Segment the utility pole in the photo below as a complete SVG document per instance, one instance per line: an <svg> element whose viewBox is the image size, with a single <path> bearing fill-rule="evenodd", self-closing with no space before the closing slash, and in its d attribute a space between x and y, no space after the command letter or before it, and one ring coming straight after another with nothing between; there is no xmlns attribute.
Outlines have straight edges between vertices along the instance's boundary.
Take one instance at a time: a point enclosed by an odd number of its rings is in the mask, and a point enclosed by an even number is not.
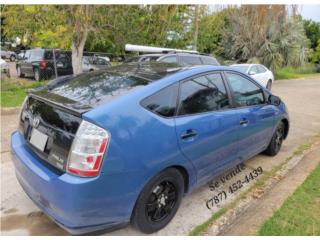
<svg viewBox="0 0 320 240"><path fill-rule="evenodd" d="M193 50L197 51L197 47L198 33L199 24L198 20L199 14L199 5L195 5L195 9L194 22L194 27L195 29L194 34L193 49Z"/></svg>

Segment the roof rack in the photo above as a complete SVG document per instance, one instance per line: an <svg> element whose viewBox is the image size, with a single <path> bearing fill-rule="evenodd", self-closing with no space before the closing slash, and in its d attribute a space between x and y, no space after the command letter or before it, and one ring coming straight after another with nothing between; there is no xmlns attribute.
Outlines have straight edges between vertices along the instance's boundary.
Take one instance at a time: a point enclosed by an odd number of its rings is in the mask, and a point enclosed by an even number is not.
<svg viewBox="0 0 320 240"><path fill-rule="evenodd" d="M166 48L154 47L139 45L126 44L125 46L125 50L128 51L132 51L150 53L165 53L163 54L172 53L185 53L198 54L200 53L194 50L188 50L176 49Z"/></svg>

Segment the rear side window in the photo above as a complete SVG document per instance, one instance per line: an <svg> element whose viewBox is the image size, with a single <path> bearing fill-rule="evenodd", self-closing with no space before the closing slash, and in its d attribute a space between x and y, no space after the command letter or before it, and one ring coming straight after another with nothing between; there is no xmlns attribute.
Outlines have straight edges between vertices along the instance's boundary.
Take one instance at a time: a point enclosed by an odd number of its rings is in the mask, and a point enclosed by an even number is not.
<svg viewBox="0 0 320 240"><path fill-rule="evenodd" d="M175 56L168 56L170 57L165 57L160 60L161 62L172 63L177 63L177 57Z"/></svg>
<svg viewBox="0 0 320 240"><path fill-rule="evenodd" d="M217 61L217 60L211 57L201 57L201 59L203 63L203 64L208 65L216 65L216 66L220 65Z"/></svg>
<svg viewBox="0 0 320 240"><path fill-rule="evenodd" d="M34 51L30 51L31 56L30 57L31 60L41 60L45 57L43 57L44 53L44 51L40 50L36 50Z"/></svg>
<svg viewBox="0 0 320 240"><path fill-rule="evenodd" d="M241 76L241 75L233 73L226 73L228 78L229 83L232 89L233 93L234 100L238 107L239 106L249 106L263 104L264 102L264 97L262 89L258 87L258 86L246 78Z"/></svg>
<svg viewBox="0 0 320 240"><path fill-rule="evenodd" d="M220 73L216 73L207 75L188 80L182 83L180 93L180 98L179 115L183 115L215 111L221 110L229 108L229 101L225 86L222 78Z"/></svg>
<svg viewBox="0 0 320 240"><path fill-rule="evenodd" d="M142 61L140 62L149 62L158 61L156 60L160 57L158 56L146 56L140 60Z"/></svg>
<svg viewBox="0 0 320 240"><path fill-rule="evenodd" d="M141 105L145 108L155 113L164 117L171 117L175 115L177 98L178 90L178 83L168 86L167 87L148 97L142 101Z"/></svg>
<svg viewBox="0 0 320 240"><path fill-rule="evenodd" d="M187 65L202 65L202 63L199 57L193 56L180 56L182 64Z"/></svg>
<svg viewBox="0 0 320 240"><path fill-rule="evenodd" d="M265 67L264 67L260 65L256 66L258 67L259 73L263 73L267 71L266 70Z"/></svg>
<svg viewBox="0 0 320 240"><path fill-rule="evenodd" d="M259 72L258 66L256 65L254 65L250 68L249 73L252 74L258 74Z"/></svg>

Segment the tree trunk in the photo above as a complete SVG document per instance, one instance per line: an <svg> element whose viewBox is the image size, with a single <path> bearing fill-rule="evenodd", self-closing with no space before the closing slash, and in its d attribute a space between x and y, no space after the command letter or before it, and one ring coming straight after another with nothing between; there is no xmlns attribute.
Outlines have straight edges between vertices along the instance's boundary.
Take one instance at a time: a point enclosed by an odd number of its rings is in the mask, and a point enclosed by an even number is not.
<svg viewBox="0 0 320 240"><path fill-rule="evenodd" d="M196 51L197 49L198 33L199 22L198 21L199 9L199 5L196 5L195 8L194 24L195 29L194 34L193 49L194 50Z"/></svg>
<svg viewBox="0 0 320 240"><path fill-rule="evenodd" d="M82 64L83 52L85 44L87 37L87 30L85 30L85 31L79 34L78 38L74 39L72 43L72 60L73 74L78 74L82 73Z"/></svg>

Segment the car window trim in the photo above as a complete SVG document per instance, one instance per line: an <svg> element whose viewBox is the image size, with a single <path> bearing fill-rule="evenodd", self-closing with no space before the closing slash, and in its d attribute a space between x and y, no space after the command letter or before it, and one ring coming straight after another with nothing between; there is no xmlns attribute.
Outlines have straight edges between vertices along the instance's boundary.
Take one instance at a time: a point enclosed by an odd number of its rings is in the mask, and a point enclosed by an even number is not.
<svg viewBox="0 0 320 240"><path fill-rule="evenodd" d="M244 74L242 73L231 70L226 70L228 71L223 71L227 83L229 88L230 88L231 98L232 96L232 102L233 104L232 109L238 109L249 108L259 106L263 106L268 105L267 100L266 93L262 87L252 79ZM245 106L237 106L235 103L234 98L234 94L231 86L228 79L227 74L229 72L235 74L237 74L243 77L251 82L259 88L262 92L263 97L264 99L264 103L255 105Z"/></svg>
<svg viewBox="0 0 320 240"><path fill-rule="evenodd" d="M188 77L179 81L179 85L177 101L178 106L176 107L176 111L174 117L177 118L193 116L204 114L208 114L217 112L223 112L232 110L231 97L229 89L227 85L223 74L223 70L215 70L213 71L212 70L198 74L196 74L190 77ZM216 73L220 74L222 80L225 87L228 98L230 108L221 110L216 110L203 112L186 114L182 115L178 115L180 108L181 105L180 100L180 95L182 83L192 79L207 75L214 74L218 74Z"/></svg>

